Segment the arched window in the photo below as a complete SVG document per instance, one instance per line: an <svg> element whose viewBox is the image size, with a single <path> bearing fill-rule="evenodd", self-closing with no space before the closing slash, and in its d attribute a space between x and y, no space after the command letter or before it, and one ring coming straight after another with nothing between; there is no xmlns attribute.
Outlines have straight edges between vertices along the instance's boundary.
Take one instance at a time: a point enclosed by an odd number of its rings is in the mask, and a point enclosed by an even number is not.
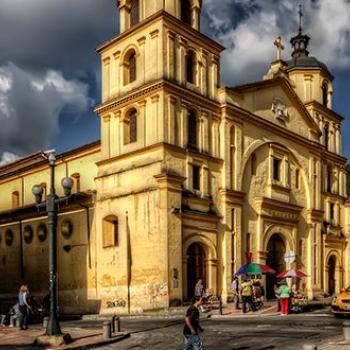
<svg viewBox="0 0 350 350"><path fill-rule="evenodd" d="M133 143L137 141L137 110L133 107L127 114L126 118L124 120L124 144L128 144Z"/></svg>
<svg viewBox="0 0 350 350"><path fill-rule="evenodd" d="M190 25L192 24L191 15L191 0L181 0L181 17L180 17L182 21Z"/></svg>
<svg viewBox="0 0 350 350"><path fill-rule="evenodd" d="M131 49L125 56L124 63L124 83L125 85L131 83L136 80L137 76L137 65L136 54L135 50Z"/></svg>
<svg viewBox="0 0 350 350"><path fill-rule="evenodd" d="M187 52L186 59L186 78L187 82L194 84L195 84L196 80L196 55L194 51L191 50Z"/></svg>
<svg viewBox="0 0 350 350"><path fill-rule="evenodd" d="M256 175L257 168L256 159L256 155L254 152L251 157L251 175L254 176Z"/></svg>
<svg viewBox="0 0 350 350"><path fill-rule="evenodd" d="M328 107L328 86L327 82L323 82L322 87L322 100L323 106Z"/></svg>
<svg viewBox="0 0 350 350"><path fill-rule="evenodd" d="M323 133L324 141L324 145L328 151L329 147L329 125L327 122L324 127Z"/></svg>
<svg viewBox="0 0 350 350"><path fill-rule="evenodd" d="M188 147L191 148L197 149L197 119L195 111L191 110L188 113Z"/></svg>
<svg viewBox="0 0 350 350"><path fill-rule="evenodd" d="M326 180L327 184L326 191L329 193L333 192L332 191L332 169L331 165L328 165L327 168L327 173Z"/></svg>
<svg viewBox="0 0 350 350"><path fill-rule="evenodd" d="M296 169L295 176L295 185L296 189L299 189L300 187L300 170L298 169Z"/></svg>
<svg viewBox="0 0 350 350"><path fill-rule="evenodd" d="M130 25L131 27L139 23L140 19L140 7L139 0L131 0L130 5L131 5L130 16Z"/></svg>
<svg viewBox="0 0 350 350"><path fill-rule="evenodd" d="M118 219L115 215L106 216L103 220L102 234L103 238L103 248L118 246L119 242L119 230Z"/></svg>

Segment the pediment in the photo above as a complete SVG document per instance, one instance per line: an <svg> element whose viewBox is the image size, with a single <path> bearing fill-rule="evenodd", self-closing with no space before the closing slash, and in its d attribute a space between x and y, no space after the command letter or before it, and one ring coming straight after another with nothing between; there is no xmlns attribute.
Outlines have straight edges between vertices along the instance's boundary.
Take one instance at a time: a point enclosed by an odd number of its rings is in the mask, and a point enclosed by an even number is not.
<svg viewBox="0 0 350 350"><path fill-rule="evenodd" d="M280 78L259 82L235 88L234 91L240 92L241 96L239 103L241 107L258 116L270 122L278 125L306 138L318 140L321 132L317 124L286 79Z"/></svg>

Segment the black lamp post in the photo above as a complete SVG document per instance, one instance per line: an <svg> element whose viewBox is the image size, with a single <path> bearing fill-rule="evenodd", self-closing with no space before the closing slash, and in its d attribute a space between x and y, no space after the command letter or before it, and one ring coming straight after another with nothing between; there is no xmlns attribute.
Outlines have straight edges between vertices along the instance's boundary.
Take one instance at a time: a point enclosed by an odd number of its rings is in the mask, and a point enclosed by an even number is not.
<svg viewBox="0 0 350 350"><path fill-rule="evenodd" d="M48 216L49 246L49 283L50 301L49 318L46 330L46 336L53 336L62 335L58 319L57 307L58 303L57 292L57 225L58 205L59 203L67 200L71 193L71 190L73 186L73 180L67 176L61 181L64 191L65 197L60 198L56 195L55 184L55 170L56 162L55 149L47 152L43 153L43 157L48 160L50 169L50 191L46 200L46 209ZM32 192L35 197L37 205L39 206L42 200L43 190L40 185L35 185L32 190Z"/></svg>

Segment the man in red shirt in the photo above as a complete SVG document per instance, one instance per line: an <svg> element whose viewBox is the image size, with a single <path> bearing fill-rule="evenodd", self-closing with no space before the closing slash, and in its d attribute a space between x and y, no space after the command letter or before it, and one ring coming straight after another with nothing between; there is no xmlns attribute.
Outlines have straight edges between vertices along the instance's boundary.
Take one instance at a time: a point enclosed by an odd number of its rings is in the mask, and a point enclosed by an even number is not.
<svg viewBox="0 0 350 350"><path fill-rule="evenodd" d="M202 341L199 333L204 331L199 322L199 307L202 305L203 301L201 297L194 297L192 301L192 305L187 309L185 320L185 324L183 332L185 344L184 342L184 350L201 350L203 349L202 345Z"/></svg>

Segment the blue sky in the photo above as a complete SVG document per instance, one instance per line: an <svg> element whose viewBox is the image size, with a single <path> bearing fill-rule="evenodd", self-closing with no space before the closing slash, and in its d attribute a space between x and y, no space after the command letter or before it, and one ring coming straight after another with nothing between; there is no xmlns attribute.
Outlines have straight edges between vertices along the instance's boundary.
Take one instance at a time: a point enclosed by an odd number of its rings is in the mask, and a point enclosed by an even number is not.
<svg viewBox="0 0 350 350"><path fill-rule="evenodd" d="M93 106L100 101L100 62L94 48L118 33L118 14L114 0L33 0L25 2L18 0L0 0L0 162L47 147L55 147L61 152L99 138L99 119L93 112ZM296 33L298 26L297 11L299 0L203 0L202 31L228 48L222 55L223 84L230 86L261 79L275 55L273 44L274 38L281 34L286 46L284 58L289 59L290 54L289 39ZM334 109L346 118L343 129L344 154L350 158L350 130L348 96L350 81L350 2L346 0L304 0L305 15L304 29L312 38L310 46L311 55L326 63L334 75Z"/></svg>

